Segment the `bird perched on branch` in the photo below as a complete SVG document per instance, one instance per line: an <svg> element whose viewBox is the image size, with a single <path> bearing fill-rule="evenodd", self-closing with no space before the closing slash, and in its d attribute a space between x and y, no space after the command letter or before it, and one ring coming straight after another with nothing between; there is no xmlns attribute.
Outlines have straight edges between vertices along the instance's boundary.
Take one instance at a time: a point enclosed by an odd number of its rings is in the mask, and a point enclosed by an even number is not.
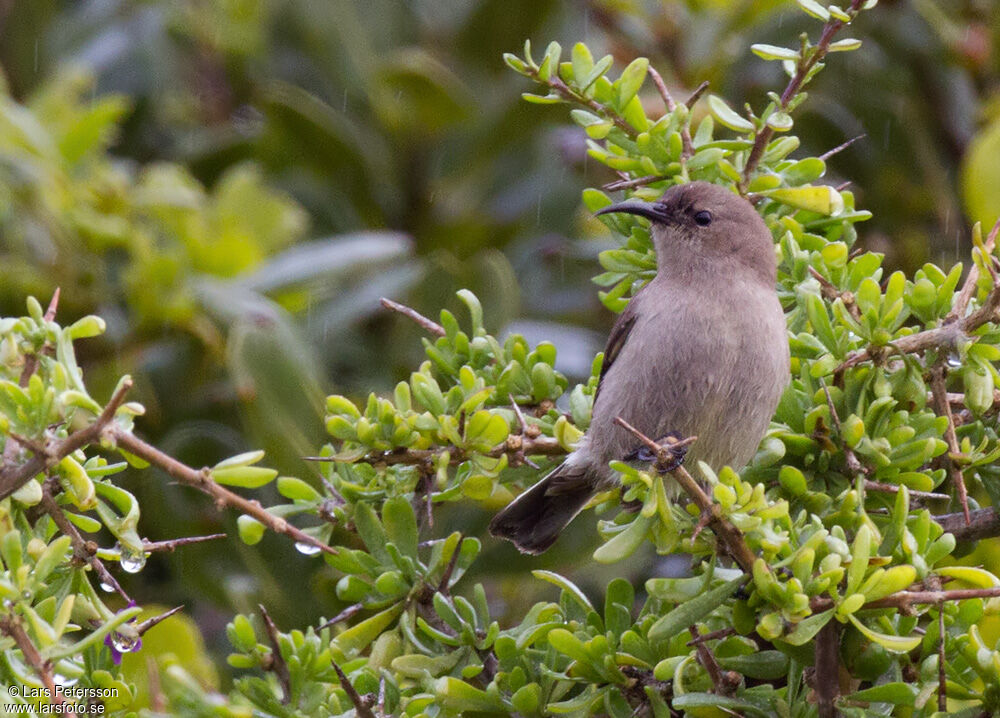
<svg viewBox="0 0 1000 718"><path fill-rule="evenodd" d="M492 535L512 541L521 552L536 554L545 551L596 493L615 487L617 479L609 461L643 458L636 437L614 421L619 416L648 437L697 436L687 458L717 467L742 468L754 454L789 379L789 352L784 315L776 294L776 260L771 234L750 202L722 187L703 181L671 187L657 202L627 201L605 207L597 213L630 213L649 219L658 265L656 277L634 296L615 324L608 339L589 428L576 449L559 466L494 517L489 527Z"/></svg>

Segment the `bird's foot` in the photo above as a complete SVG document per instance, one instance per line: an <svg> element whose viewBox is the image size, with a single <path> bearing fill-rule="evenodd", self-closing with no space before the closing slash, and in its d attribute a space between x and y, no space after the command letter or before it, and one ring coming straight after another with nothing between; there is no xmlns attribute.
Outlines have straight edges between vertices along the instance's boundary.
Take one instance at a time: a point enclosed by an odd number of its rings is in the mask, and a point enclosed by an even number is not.
<svg viewBox="0 0 1000 718"><path fill-rule="evenodd" d="M679 432L670 432L656 440L657 444L666 449L666 452L657 453L648 446L642 445L628 455L625 460L640 461L646 463L658 462L657 468L660 473L667 473L676 469L682 465L689 447L687 443L676 446L683 438Z"/></svg>
<svg viewBox="0 0 1000 718"><path fill-rule="evenodd" d="M622 499L621 506L624 512L633 514L639 512L645 503L641 500L636 499L627 501Z"/></svg>

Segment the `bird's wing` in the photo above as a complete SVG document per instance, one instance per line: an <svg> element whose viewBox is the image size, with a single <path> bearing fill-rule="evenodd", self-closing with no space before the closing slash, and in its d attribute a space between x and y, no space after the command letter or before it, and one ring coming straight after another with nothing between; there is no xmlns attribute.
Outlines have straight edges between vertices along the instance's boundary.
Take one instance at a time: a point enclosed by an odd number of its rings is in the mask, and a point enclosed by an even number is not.
<svg viewBox="0 0 1000 718"><path fill-rule="evenodd" d="M598 383L594 398L596 404L604 378L623 348L631 331L636 323L637 316L633 308L635 303L633 300L615 322L608 339L604 352L603 361Z"/></svg>

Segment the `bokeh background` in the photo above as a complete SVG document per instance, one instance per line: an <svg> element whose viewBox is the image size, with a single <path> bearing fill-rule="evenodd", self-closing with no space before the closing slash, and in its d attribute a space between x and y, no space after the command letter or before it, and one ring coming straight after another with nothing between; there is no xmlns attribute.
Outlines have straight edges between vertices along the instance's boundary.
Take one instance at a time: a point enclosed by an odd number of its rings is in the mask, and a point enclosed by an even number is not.
<svg viewBox="0 0 1000 718"><path fill-rule="evenodd" d="M422 356L419 328L379 308L379 296L398 298L432 317L444 306L463 316L453 292L467 286L483 299L488 328L558 345L560 369L574 381L585 377L613 319L595 297L596 254L611 245L579 205L580 190L615 179L586 158L582 134L567 124L565 108L522 103L519 93L532 89L500 61L530 38L540 50L552 38L568 47L579 39L621 64L647 55L680 98L705 80L734 106L766 103L766 92L784 86L779 66L753 57L751 42L788 45L817 25L777 0L0 0L0 313L22 314L26 293L45 301L61 286L60 320L97 312L109 323L106 336L79 345L88 383L98 398L126 371L137 379L136 398L148 408L140 430L166 451L197 466L258 446L282 472L317 481L316 469L303 459L324 444L323 397L334 391L356 397L390 389ZM848 182L874 218L860 228L862 245L886 253L888 266L912 271L928 260L947 266L967 256L971 221L992 225L1000 209L1000 4L991 0L885 0L847 33L865 42L860 52L830 58L838 70L820 76L796 122L806 152L819 154L864 135L829 160L831 184ZM226 530L233 538L151 557L143 573L123 576L127 591L144 603L183 604L205 642L181 629L146 649L185 652L206 663L206 680L226 685L224 626L234 613L264 603L281 627L303 626L339 611L333 571L272 535L253 548L235 539L235 516L219 515L205 498L168 482L123 475L143 506L142 532L151 541ZM480 569L512 609L536 600L523 578L528 568L553 567L598 590L607 579L589 563L594 521L584 518L546 557L529 561L488 540ZM465 507L439 518L439 530L481 534L489 513ZM668 569L643 555L625 567L637 576Z"/></svg>

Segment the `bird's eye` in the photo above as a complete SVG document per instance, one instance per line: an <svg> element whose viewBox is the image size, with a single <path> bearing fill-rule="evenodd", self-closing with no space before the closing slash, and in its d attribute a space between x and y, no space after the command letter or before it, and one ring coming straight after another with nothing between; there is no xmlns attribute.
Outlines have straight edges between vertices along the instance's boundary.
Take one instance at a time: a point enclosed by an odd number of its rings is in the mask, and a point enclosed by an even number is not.
<svg viewBox="0 0 1000 718"><path fill-rule="evenodd" d="M697 212L694 216L695 223L700 226L704 227L710 225L713 218L711 212L707 210L702 210Z"/></svg>

